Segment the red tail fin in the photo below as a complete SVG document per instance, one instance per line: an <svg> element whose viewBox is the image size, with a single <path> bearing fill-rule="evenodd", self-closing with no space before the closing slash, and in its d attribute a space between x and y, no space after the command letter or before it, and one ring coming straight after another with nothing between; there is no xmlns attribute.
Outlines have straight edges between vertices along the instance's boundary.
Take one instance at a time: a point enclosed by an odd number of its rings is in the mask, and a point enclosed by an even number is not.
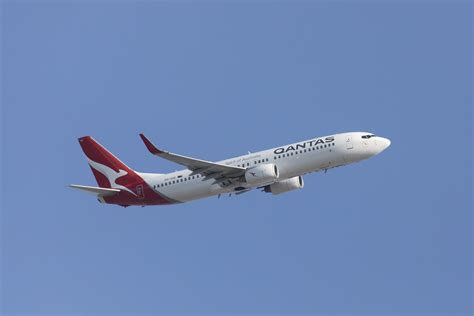
<svg viewBox="0 0 474 316"><path fill-rule="evenodd" d="M134 205L154 205L175 203L178 202L164 197L159 192L155 192L151 186L145 182L141 176L127 166L90 136L79 138L79 142L88 160L90 166L99 186L103 188L120 189L119 193L112 196L105 196L101 198L107 203L118 204L123 206Z"/></svg>
<svg viewBox="0 0 474 316"><path fill-rule="evenodd" d="M99 186L107 188L111 188L126 189L123 187L131 187L136 184L143 181L137 174L101 145L90 136L80 137L79 140L80 146L87 157L89 161L90 166Z"/></svg>

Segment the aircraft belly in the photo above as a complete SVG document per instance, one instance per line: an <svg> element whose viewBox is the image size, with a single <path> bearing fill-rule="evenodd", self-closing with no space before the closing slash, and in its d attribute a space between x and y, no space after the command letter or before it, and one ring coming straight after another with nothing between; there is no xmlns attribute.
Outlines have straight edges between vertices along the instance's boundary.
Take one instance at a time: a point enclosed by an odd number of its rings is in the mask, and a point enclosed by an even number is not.
<svg viewBox="0 0 474 316"><path fill-rule="evenodd" d="M182 184L178 186L167 188L167 191L163 191L163 193L168 195L171 198L183 202L194 200L211 196L219 193L218 190L223 190L217 185L210 185L212 179L207 181L202 181L198 183L190 183Z"/></svg>
<svg viewBox="0 0 474 316"><path fill-rule="evenodd" d="M330 167L332 163L331 159L333 158L330 152L321 152L315 155L304 156L298 156L290 160L285 161L281 161L278 165L280 170L280 178L283 179L318 171Z"/></svg>

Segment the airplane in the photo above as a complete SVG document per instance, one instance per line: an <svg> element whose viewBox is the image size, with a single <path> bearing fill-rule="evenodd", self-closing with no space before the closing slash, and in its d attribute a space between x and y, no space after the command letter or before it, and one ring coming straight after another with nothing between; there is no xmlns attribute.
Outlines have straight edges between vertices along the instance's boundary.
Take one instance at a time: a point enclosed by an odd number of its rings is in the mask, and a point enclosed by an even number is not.
<svg viewBox="0 0 474 316"><path fill-rule="evenodd" d="M132 206L166 205L187 202L216 195L220 197L222 194L239 195L255 188L276 195L304 188L303 175L346 165L367 159L380 153L390 146L391 140L366 132L352 132L320 137L220 161L214 162L189 157L169 152L155 146L144 134L139 134L149 152L154 155L186 167L186 169L166 174L148 173L138 172L131 169L89 135L78 139L99 187L70 184L70 187L95 194L100 203L115 204L125 207Z"/></svg>

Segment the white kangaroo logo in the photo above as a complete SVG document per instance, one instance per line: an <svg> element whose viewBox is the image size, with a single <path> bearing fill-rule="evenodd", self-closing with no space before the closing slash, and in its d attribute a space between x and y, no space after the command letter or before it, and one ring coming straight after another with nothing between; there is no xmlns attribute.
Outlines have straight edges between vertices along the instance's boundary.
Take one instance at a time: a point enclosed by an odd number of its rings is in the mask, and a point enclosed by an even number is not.
<svg viewBox="0 0 474 316"><path fill-rule="evenodd" d="M89 163L90 166L105 176L106 176L110 183L111 187L111 188L123 190L128 192L136 196L136 194L132 191L126 187L118 184L115 181L119 178L128 174L126 171L119 169L119 173L107 166L88 159Z"/></svg>

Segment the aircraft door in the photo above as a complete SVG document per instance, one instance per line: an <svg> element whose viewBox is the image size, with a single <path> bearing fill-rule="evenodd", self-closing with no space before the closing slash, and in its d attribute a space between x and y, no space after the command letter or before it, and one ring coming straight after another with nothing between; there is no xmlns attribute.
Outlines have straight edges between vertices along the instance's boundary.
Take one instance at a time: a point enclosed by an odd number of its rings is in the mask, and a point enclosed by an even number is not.
<svg viewBox="0 0 474 316"><path fill-rule="evenodd" d="M144 189L142 184L140 184L136 186L137 197L140 199L144 199L145 195L144 197Z"/></svg>
<svg viewBox="0 0 474 316"><path fill-rule="evenodd" d="M352 137L351 136L347 136L346 139L346 149L348 150L353 149Z"/></svg>

